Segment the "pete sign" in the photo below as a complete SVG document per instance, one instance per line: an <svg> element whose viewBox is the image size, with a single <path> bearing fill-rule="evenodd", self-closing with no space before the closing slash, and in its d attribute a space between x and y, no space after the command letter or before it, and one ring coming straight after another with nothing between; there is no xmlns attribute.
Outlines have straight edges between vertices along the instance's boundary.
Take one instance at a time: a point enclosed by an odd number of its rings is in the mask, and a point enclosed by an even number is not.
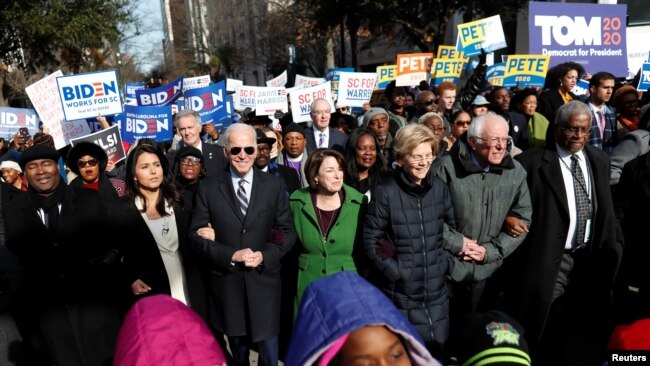
<svg viewBox="0 0 650 366"><path fill-rule="evenodd" d="M627 5L570 3L559 3L531 2L529 6L529 52L533 54L539 54L552 56L552 66L569 61L575 61L581 63L588 72L607 71L619 77L627 76L626 23Z"/></svg>
<svg viewBox="0 0 650 366"><path fill-rule="evenodd" d="M168 141L173 138L172 115L171 106L146 107L138 106L127 106L125 108L125 118L120 120L120 124L123 140L130 143L134 143L138 140L144 138L150 138L160 142L164 141Z"/></svg>
<svg viewBox="0 0 650 366"><path fill-rule="evenodd" d="M103 71L66 76L56 77L57 84L62 103L65 120L69 121L94 117L101 113L103 115L110 115L122 113L122 105L117 77L115 70Z"/></svg>
<svg viewBox="0 0 650 366"><path fill-rule="evenodd" d="M504 74L503 86L509 87L512 86L536 86L543 87L550 60L550 56L540 55L509 55L507 59Z"/></svg>
<svg viewBox="0 0 650 366"><path fill-rule="evenodd" d="M466 63L463 59L434 59L432 65L431 73L434 79L431 84L434 86L440 85L443 81L449 81L457 85L461 74Z"/></svg>
<svg viewBox="0 0 650 366"><path fill-rule="evenodd" d="M428 81L430 77L429 76L433 54L431 53L415 53L413 54L397 54L397 61L396 86L417 86L423 80Z"/></svg>
<svg viewBox="0 0 650 366"><path fill-rule="evenodd" d="M338 102L340 105L354 107L362 107L364 103L369 102L376 84L377 76L378 75L375 73L340 72L339 79Z"/></svg>
<svg viewBox="0 0 650 366"><path fill-rule="evenodd" d="M396 72L397 66L395 65L388 65L384 66L378 66L376 70L377 78L377 89L385 89L391 81L395 80L396 76Z"/></svg>
<svg viewBox="0 0 650 366"><path fill-rule="evenodd" d="M472 56L481 54L482 48L487 53L507 47L499 14L494 16L471 22L458 25L457 49L463 52L465 56Z"/></svg>
<svg viewBox="0 0 650 366"><path fill-rule="evenodd" d="M136 90L136 95L137 105L142 106L163 106L172 104L182 94L183 86L183 76L180 76L169 84L161 86L157 88Z"/></svg>

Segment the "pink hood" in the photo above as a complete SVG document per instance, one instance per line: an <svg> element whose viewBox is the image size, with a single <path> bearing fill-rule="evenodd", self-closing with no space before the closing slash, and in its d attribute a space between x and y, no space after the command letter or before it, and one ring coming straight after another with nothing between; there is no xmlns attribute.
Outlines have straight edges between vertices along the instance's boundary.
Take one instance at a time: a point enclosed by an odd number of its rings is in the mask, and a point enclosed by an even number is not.
<svg viewBox="0 0 650 366"><path fill-rule="evenodd" d="M156 295L141 299L130 309L120 330L114 358L114 365L124 366L175 365L218 366L227 366L226 358L208 327L195 312L180 302L166 295Z"/></svg>

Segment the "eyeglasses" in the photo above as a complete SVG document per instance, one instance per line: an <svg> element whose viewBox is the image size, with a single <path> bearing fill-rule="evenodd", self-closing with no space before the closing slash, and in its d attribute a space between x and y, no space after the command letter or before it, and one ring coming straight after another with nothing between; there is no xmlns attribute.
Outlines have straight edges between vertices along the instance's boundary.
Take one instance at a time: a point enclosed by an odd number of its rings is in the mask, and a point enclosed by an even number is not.
<svg viewBox="0 0 650 366"><path fill-rule="evenodd" d="M310 113L314 115L319 115L330 114L330 111L328 110L312 110Z"/></svg>
<svg viewBox="0 0 650 366"><path fill-rule="evenodd" d="M180 159L180 164L191 166L196 166L200 164L201 160L200 158L191 156L187 156Z"/></svg>
<svg viewBox="0 0 650 366"><path fill-rule="evenodd" d="M468 121L458 120L454 122L455 124L459 126L461 125L465 126L469 126L472 122L471 120Z"/></svg>
<svg viewBox="0 0 650 366"><path fill-rule="evenodd" d="M591 128L587 128L567 127L560 127L560 128L565 134L570 135L589 135L591 132Z"/></svg>
<svg viewBox="0 0 650 366"><path fill-rule="evenodd" d="M98 160L94 159L91 159L86 161L82 160L79 160L77 163L78 168L83 169L81 168L85 168L88 164L91 167L93 167L97 165L98 164Z"/></svg>
<svg viewBox="0 0 650 366"><path fill-rule="evenodd" d="M432 128L433 132L437 133L441 133L446 131L447 129L444 127L436 127Z"/></svg>
<svg viewBox="0 0 650 366"><path fill-rule="evenodd" d="M271 150L268 145L258 145L258 149L257 149L259 153L270 152Z"/></svg>
<svg viewBox="0 0 650 366"><path fill-rule="evenodd" d="M421 102L422 105L429 106L433 104L434 102L434 100L432 99L429 100Z"/></svg>
<svg viewBox="0 0 650 366"><path fill-rule="evenodd" d="M244 152L248 155L253 155L255 151L255 149L253 146L243 147ZM230 152L231 155L239 155L242 150L242 147L231 147Z"/></svg>
<svg viewBox="0 0 650 366"><path fill-rule="evenodd" d="M426 156L411 156L406 159L409 163L420 163L422 162L429 163L433 162L434 158L434 156L432 155L428 155Z"/></svg>
<svg viewBox="0 0 650 366"><path fill-rule="evenodd" d="M485 141L485 143L484 144L490 147L493 147L499 145L503 146L504 145L506 146L511 144L512 143L512 139L511 137L503 138L494 137L494 138L485 139L480 137L474 136L475 139Z"/></svg>

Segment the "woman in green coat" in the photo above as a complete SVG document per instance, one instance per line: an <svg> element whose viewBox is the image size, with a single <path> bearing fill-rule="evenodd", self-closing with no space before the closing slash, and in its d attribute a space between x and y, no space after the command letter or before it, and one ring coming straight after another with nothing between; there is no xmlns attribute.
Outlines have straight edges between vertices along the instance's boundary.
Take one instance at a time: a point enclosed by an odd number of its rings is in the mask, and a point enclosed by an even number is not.
<svg viewBox="0 0 650 366"><path fill-rule="evenodd" d="M343 184L344 173L344 158L339 152L329 149L316 149L309 157L306 163L305 174L310 186L294 192L289 199L295 228L299 239L298 278L295 308L297 310L304 291L311 282L328 275L345 270L357 271L355 260L357 251L362 254L360 221L363 216L367 198L356 190Z"/></svg>

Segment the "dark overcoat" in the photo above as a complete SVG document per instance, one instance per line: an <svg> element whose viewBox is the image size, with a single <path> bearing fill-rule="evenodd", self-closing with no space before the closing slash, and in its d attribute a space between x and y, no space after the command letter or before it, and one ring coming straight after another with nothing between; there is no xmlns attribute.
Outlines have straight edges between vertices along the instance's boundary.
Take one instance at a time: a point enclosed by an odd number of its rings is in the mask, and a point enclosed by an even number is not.
<svg viewBox="0 0 650 366"><path fill-rule="evenodd" d="M269 339L280 333L281 258L290 251L296 240L286 189L282 179L262 172L253 167L254 173L247 215L243 215L239 207L229 171L217 176L210 176L199 183L190 229L191 248L206 262L206 284L208 288L208 312L211 325L228 336L239 336L250 335L253 342ZM263 253L263 264L255 269L247 268L240 264L230 264L234 252L246 248ZM215 241L198 237L197 230L210 222L215 231Z"/></svg>

